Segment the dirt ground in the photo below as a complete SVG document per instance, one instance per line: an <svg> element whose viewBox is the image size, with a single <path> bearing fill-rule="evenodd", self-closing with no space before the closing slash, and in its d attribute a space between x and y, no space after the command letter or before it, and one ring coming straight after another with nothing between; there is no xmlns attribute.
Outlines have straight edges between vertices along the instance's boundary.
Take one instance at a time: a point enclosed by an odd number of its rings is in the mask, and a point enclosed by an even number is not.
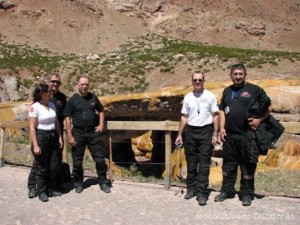
<svg viewBox="0 0 300 225"><path fill-rule="evenodd" d="M184 197L186 190L179 187L172 186L170 190L165 190L163 185L138 183L118 180L113 182L112 193L106 194L101 191L94 177L86 177L85 182L85 188L83 192L79 194L72 190L60 197L50 198L49 202L43 203L36 198L30 200L27 196L27 189L26 185L29 168L5 165L5 167L0 168L0 216L2 225L21 224L25 225L38 224L48 225L49 224L123 224L192 224L215 224L219 223L232 225L244 223L251 224L299 224L300 220L300 198L288 198L269 196L256 196L251 207L243 207L237 196L233 199L227 200L221 203L216 203L212 200L219 193L212 191L207 205L200 207L195 198L190 200L185 200Z"/></svg>

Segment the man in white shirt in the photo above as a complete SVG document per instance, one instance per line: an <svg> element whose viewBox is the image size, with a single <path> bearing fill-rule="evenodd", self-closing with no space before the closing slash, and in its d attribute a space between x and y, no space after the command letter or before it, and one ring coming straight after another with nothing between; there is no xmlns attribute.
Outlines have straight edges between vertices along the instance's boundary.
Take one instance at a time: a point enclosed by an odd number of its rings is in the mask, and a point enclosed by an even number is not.
<svg viewBox="0 0 300 225"><path fill-rule="evenodd" d="M192 76L192 82L194 90L186 95L184 98L181 112L182 114L178 134L175 143L177 144L183 144L183 140L182 135L185 127L186 127L185 142L185 152L187 164L187 194L185 195L185 199L190 199L197 195L199 205L206 205L209 194L208 188L211 159L213 152L213 145L217 143L218 139L218 111L219 111L216 98L214 94L204 88L204 84L205 80L203 72L199 71L195 71Z"/></svg>

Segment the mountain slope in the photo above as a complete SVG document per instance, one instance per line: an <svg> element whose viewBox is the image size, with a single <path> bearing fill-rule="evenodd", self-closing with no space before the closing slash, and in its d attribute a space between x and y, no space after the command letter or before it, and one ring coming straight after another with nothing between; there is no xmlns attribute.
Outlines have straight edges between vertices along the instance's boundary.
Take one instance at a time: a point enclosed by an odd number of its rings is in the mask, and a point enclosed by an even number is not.
<svg viewBox="0 0 300 225"><path fill-rule="evenodd" d="M78 54L84 54L106 52L124 43L128 38L138 36L150 32L181 39L231 47L300 51L299 41L300 37L299 15L300 9L300 4L298 0L289 0L285 1L275 0L200 0L196 1L188 0L157 0L153 1L137 0L53 0L49 1L37 0L2 0L2 2L12 2L14 7L0 10L0 27L2 39L11 43L27 43L32 46L37 45L41 47L60 52L70 52Z"/></svg>

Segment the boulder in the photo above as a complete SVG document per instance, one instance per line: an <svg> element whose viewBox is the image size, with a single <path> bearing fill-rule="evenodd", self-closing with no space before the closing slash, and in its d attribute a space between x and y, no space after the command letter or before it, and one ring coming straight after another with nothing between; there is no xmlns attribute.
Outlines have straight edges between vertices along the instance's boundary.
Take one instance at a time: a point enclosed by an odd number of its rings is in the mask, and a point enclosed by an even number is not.
<svg viewBox="0 0 300 225"><path fill-rule="evenodd" d="M6 1L0 1L0 9L8 10L9 9L16 7L16 4L12 2L8 1L4 0Z"/></svg>
<svg viewBox="0 0 300 225"><path fill-rule="evenodd" d="M144 156L150 160L151 158L153 146L151 137L152 133L152 131L149 131L144 134L138 137L132 138L131 141L132 145L132 149L134 152L135 156Z"/></svg>

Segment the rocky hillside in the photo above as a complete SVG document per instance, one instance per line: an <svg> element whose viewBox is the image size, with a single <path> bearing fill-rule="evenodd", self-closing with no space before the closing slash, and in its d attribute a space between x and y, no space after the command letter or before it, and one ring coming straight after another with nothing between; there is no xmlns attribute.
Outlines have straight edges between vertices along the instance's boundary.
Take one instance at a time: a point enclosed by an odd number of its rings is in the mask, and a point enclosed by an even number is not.
<svg viewBox="0 0 300 225"><path fill-rule="evenodd" d="M251 79L298 79L300 68L299 64L300 38L299 16L300 4L297 0L280 1L266 0L197 0L156 0L152 1L140 0L55 0L48 1L35 0L0 0L0 101L23 100L29 99L34 84L45 80L46 75L51 71L59 71L63 79L62 90L71 95L75 90L76 75L83 72L88 73L92 78L92 89L98 96L151 91L168 86L189 84L191 71L197 68L204 70L208 81L228 80L228 66L238 61L246 63L250 70Z"/></svg>
<svg viewBox="0 0 300 225"><path fill-rule="evenodd" d="M26 43L32 46L37 46L60 52L66 52L80 54L98 53L112 50L125 42L128 38L143 35L150 32L180 39L230 47L264 49L299 51L300 47L298 41L300 37L299 17L300 5L299 0L289 0L285 1L275 0L196 0L155 0L151 1L141 0L54 0L50 1L34 0L1 0L0 6L1 30L2 39L10 43Z"/></svg>

